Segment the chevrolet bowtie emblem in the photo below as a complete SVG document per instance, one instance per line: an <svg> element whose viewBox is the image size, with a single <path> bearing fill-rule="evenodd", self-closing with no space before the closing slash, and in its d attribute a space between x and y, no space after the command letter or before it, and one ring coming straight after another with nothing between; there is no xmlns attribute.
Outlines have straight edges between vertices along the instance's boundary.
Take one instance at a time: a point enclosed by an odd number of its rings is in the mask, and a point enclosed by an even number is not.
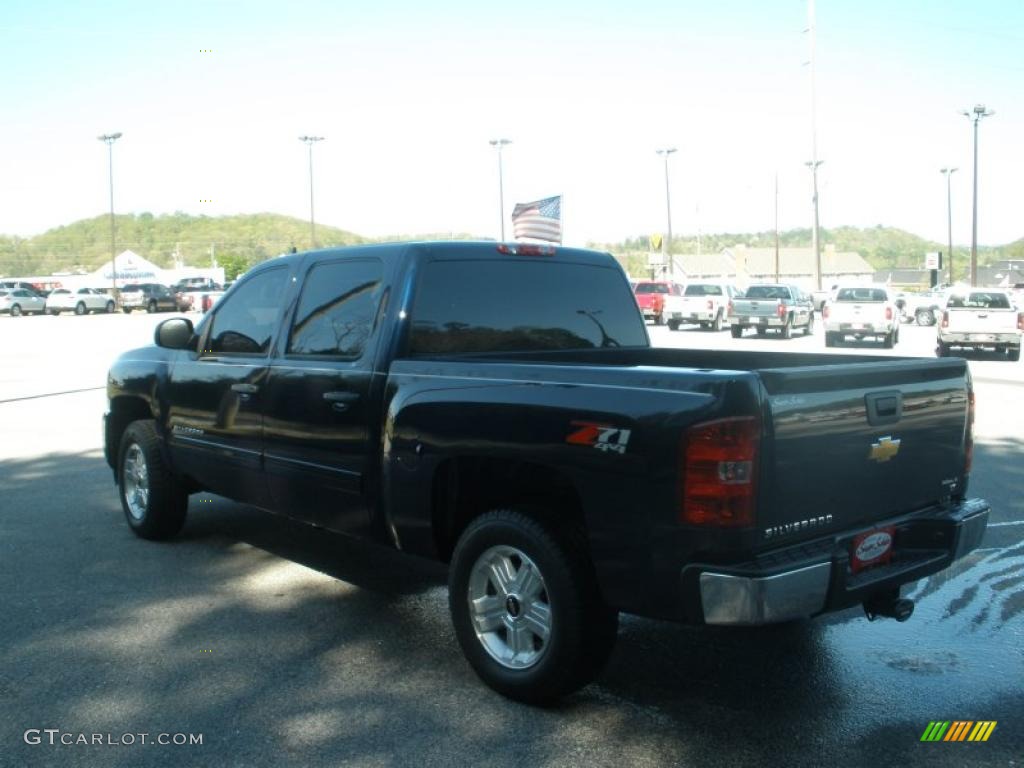
<svg viewBox="0 0 1024 768"><path fill-rule="evenodd" d="M887 436L879 439L877 443L872 443L868 458L873 461L881 462L885 462L896 456L899 451L901 441Z"/></svg>

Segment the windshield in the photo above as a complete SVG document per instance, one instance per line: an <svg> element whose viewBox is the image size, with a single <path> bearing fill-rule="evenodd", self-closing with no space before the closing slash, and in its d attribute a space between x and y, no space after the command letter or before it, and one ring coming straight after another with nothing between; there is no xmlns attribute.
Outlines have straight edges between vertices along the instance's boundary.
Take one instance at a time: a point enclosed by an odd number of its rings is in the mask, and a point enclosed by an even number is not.
<svg viewBox="0 0 1024 768"><path fill-rule="evenodd" d="M789 290L784 286L764 285L749 287L745 294L745 298L752 299L788 299L790 296Z"/></svg>
<svg viewBox="0 0 1024 768"><path fill-rule="evenodd" d="M997 292L973 292L969 294L954 294L950 296L947 306L951 308L1005 309L1012 309L1008 298L1005 294Z"/></svg>
<svg viewBox="0 0 1024 768"><path fill-rule="evenodd" d="M843 288L838 291L836 300L840 302L884 302L888 299L885 291L881 289L865 288Z"/></svg>
<svg viewBox="0 0 1024 768"><path fill-rule="evenodd" d="M705 284L691 284L686 286L684 293L685 296L719 296L723 294L721 286Z"/></svg>
<svg viewBox="0 0 1024 768"><path fill-rule="evenodd" d="M669 294L669 288L667 284L661 283L640 283L636 286L635 293L640 294Z"/></svg>

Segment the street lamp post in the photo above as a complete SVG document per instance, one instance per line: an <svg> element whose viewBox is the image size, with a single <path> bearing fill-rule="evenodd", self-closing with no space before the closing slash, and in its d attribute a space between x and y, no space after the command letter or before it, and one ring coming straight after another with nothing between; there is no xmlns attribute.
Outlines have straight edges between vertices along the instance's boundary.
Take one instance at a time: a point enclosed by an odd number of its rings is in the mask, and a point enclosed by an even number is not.
<svg viewBox="0 0 1024 768"><path fill-rule="evenodd" d="M509 139L492 139L488 143L497 150L499 178L499 209L500 231L500 240L505 241L504 216L503 191L503 173L502 148L512 143Z"/></svg>
<svg viewBox="0 0 1024 768"><path fill-rule="evenodd" d="M116 301L117 293L116 270L116 230L114 212L112 157L112 151L113 143L123 135L120 131L115 133L102 135L96 138L108 145L109 179L110 209L111 239L112 289Z"/></svg>
<svg viewBox="0 0 1024 768"><path fill-rule="evenodd" d="M947 185L947 215L948 237L948 248L947 257L950 285L954 284L953 257L953 246L951 216L951 176L959 169L955 167L943 168L939 171L946 177Z"/></svg>
<svg viewBox="0 0 1024 768"><path fill-rule="evenodd" d="M316 248L314 209L313 165L312 156L312 149L315 142L324 140L324 137L316 136L304 136L299 136L299 140L303 142L307 145L309 153L309 169L310 191L310 216L311 238L311 248Z"/></svg>
<svg viewBox="0 0 1024 768"><path fill-rule="evenodd" d="M817 169L825 161L814 160L805 163L806 166L810 168L812 175L812 191L813 213L814 220L812 234L812 242L815 258L815 272L816 286L819 293L822 289L822 275L819 224L818 190L817 173Z"/></svg>
<svg viewBox="0 0 1024 768"><path fill-rule="evenodd" d="M981 119L995 114L993 110L988 110L984 105L978 104L971 111L965 110L960 113L973 121L973 201L970 276L971 286L975 287L977 283L977 229L978 207L978 125Z"/></svg>
<svg viewBox="0 0 1024 768"><path fill-rule="evenodd" d="M672 262L672 233L671 216L670 193L668 161L670 155L676 152L677 148L671 148L657 149L655 153L664 158L665 189L666 197L667 231L666 236L663 240L662 245L662 250L665 263L671 275L674 275L674 265Z"/></svg>

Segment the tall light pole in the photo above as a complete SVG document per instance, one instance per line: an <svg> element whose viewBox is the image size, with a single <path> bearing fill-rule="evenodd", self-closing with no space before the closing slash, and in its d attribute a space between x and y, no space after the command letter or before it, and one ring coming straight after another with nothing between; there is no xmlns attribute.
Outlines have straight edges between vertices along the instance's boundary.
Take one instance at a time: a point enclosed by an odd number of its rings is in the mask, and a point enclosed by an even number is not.
<svg viewBox="0 0 1024 768"><path fill-rule="evenodd" d="M672 262L672 233L671 216L670 193L668 161L671 154L675 153L677 149L673 147L671 148L665 148L656 150L656 154L664 158L664 163L667 224L667 233L662 243L662 250L665 262L669 270L670 274L674 275L674 265Z"/></svg>
<svg viewBox="0 0 1024 768"><path fill-rule="evenodd" d="M314 209L313 163L312 158L312 149L315 142L322 141L325 137L315 136L304 136L299 136L299 140L303 142L307 145L309 152L309 170L310 192L310 216L311 238L311 248L316 248Z"/></svg>
<svg viewBox="0 0 1024 768"><path fill-rule="evenodd" d="M818 160L817 151L816 112L816 23L815 0L808 0L808 22L810 94L811 128L811 160L806 164L812 172L814 224L812 235L812 243L815 256L815 277L817 290L822 291L822 285L818 200L817 168L823 162Z"/></svg>
<svg viewBox="0 0 1024 768"><path fill-rule="evenodd" d="M812 242L815 258L815 272L816 286L818 291L822 291L822 273L819 226L818 188L817 175L817 169L824 161L817 160L804 163L810 168L812 175L812 186L813 220Z"/></svg>
<svg viewBox="0 0 1024 768"><path fill-rule="evenodd" d="M117 294L116 269L116 230L114 212L112 157L112 151L113 143L123 135L120 131L115 133L102 135L96 138L108 145L109 179L110 209L111 239L112 287L115 298Z"/></svg>
<svg viewBox="0 0 1024 768"><path fill-rule="evenodd" d="M971 286L975 287L977 283L977 229L978 207L978 125L981 119L995 114L993 110L988 110L984 105L978 104L971 111L965 110L960 113L973 121L973 140L974 144L973 151L973 202L970 277Z"/></svg>
<svg viewBox="0 0 1024 768"><path fill-rule="evenodd" d="M948 236L948 249L947 258L949 274L949 282L951 286L954 282L953 259L953 246L951 216L951 176L959 169L955 167L943 168L939 170L946 178L947 184L947 214Z"/></svg>
<svg viewBox="0 0 1024 768"><path fill-rule="evenodd" d="M498 166L499 196L500 241L505 241L504 214L503 191L503 172L502 151L504 147L512 143L512 141L507 139L500 138L490 140L489 144L497 150Z"/></svg>

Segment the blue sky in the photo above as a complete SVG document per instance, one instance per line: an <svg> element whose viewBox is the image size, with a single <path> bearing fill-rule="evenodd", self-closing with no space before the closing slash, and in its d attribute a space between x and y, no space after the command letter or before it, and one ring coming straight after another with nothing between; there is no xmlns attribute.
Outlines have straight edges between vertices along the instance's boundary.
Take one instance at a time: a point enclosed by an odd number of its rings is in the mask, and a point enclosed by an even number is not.
<svg viewBox="0 0 1024 768"><path fill-rule="evenodd" d="M120 212L219 214L268 211L308 218L307 164L301 133L326 136L315 150L317 220L367 235L455 231L497 236L497 166L488 138L511 138L505 157L506 214L514 203L563 193L566 240L571 245L663 230L664 184L657 146L679 147L671 162L673 230L678 233L770 230L773 176L779 174L781 227L810 226L810 177L803 164L810 156L806 2L522 2L504 5L462 2L119 3L6 2L0 18L0 71L5 72L0 113L0 232L27 235L107 211L107 156L97 134L123 131L115 150L115 208ZM818 142L822 225L897 226L941 241L945 239L945 187L938 168L953 164L954 238L962 244L970 239L971 131L959 110L983 101L998 113L981 124L979 241L998 244L1024 236L1018 189L1024 170L1024 1L901 2L818 0Z"/></svg>

